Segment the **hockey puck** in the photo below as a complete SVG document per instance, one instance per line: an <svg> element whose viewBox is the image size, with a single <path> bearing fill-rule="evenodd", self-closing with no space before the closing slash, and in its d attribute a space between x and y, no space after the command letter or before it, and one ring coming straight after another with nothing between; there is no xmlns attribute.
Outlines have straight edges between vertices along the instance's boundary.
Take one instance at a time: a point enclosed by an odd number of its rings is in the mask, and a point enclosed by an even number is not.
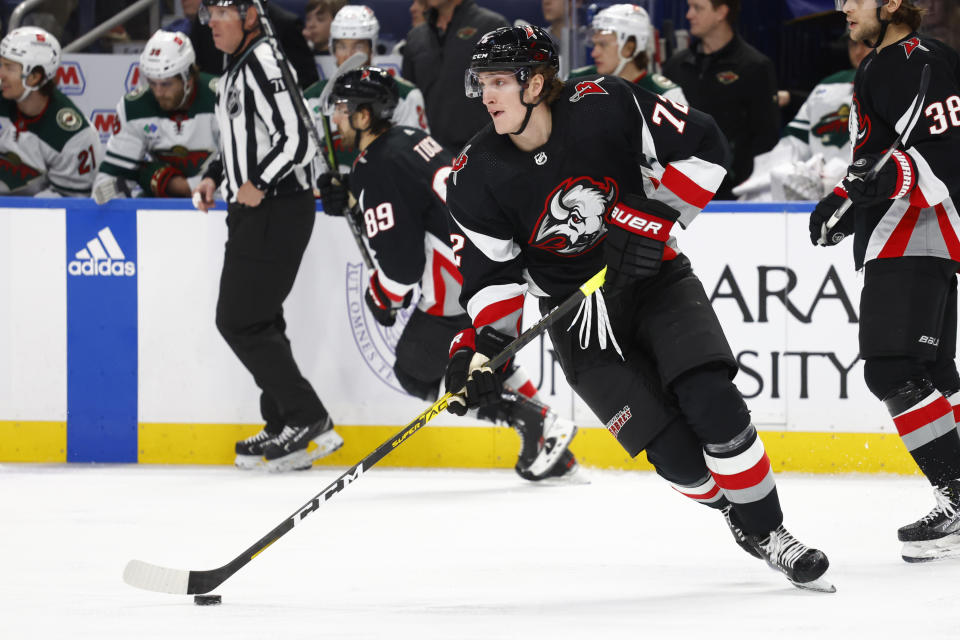
<svg viewBox="0 0 960 640"><path fill-rule="evenodd" d="M218 605L221 604L221 595L195 595L194 600L194 604L202 606Z"/></svg>

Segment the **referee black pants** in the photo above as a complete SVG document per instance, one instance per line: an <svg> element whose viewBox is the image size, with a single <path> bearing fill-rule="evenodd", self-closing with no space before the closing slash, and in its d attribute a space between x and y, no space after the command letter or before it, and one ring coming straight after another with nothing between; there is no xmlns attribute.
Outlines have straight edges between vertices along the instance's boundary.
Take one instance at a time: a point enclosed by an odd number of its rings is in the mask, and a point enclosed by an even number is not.
<svg viewBox="0 0 960 640"><path fill-rule="evenodd" d="M292 288L315 221L315 204L312 194L305 192L267 198L257 207L229 205L227 217L228 233L216 312L216 325L222 336L253 377L261 392L261 412L270 432L278 432L286 425L302 426L326 418L327 411L309 383L299 371L287 337L282 305Z"/></svg>

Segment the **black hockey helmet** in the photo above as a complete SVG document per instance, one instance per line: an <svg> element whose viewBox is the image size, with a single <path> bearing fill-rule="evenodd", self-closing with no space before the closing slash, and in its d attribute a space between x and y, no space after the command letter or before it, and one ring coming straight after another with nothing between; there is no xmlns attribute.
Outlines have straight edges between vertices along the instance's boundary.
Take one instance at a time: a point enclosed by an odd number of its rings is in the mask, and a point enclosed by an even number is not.
<svg viewBox="0 0 960 640"><path fill-rule="evenodd" d="M399 89L396 81L387 70L376 67L361 67L345 73L337 78L332 89L330 100L333 105L345 103L352 114L358 106L364 105L369 107L374 120L390 120L399 102Z"/></svg>
<svg viewBox="0 0 960 640"><path fill-rule="evenodd" d="M470 64L465 77L465 91L468 98L482 97L477 73L484 71L513 71L522 86L529 80L532 68L545 65L559 72L559 56L554 42L548 33L540 27L531 25L498 28L484 35L474 48Z"/></svg>
<svg viewBox="0 0 960 640"><path fill-rule="evenodd" d="M206 25L209 23L210 15L208 8L212 6L227 7L232 6L236 6L242 17L248 8L255 6L252 0L202 0L201 5L198 11L198 18L200 23ZM267 0L261 0L265 6Z"/></svg>

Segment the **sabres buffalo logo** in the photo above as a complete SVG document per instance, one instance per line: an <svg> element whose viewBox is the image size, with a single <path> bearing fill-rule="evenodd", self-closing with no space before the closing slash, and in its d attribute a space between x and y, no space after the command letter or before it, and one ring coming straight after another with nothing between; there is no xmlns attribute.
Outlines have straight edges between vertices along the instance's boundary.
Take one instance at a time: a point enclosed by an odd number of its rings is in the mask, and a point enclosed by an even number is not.
<svg viewBox="0 0 960 640"><path fill-rule="evenodd" d="M580 82L575 85L575 94L570 97L569 102L574 103L578 102L584 97L588 95L607 94L606 90L600 85L604 78L600 78L595 81L584 81Z"/></svg>
<svg viewBox="0 0 960 640"><path fill-rule="evenodd" d="M871 134L872 124L869 116L863 113L858 97L854 95L851 102L852 107L849 119L850 138L855 151L860 149L868 140Z"/></svg>
<svg viewBox="0 0 960 640"><path fill-rule="evenodd" d="M617 200L618 192L617 183L607 176L602 183L587 177L567 178L548 196L544 208L529 242L531 246L549 251L562 256L572 256L581 254L593 248L606 231L604 219Z"/></svg>

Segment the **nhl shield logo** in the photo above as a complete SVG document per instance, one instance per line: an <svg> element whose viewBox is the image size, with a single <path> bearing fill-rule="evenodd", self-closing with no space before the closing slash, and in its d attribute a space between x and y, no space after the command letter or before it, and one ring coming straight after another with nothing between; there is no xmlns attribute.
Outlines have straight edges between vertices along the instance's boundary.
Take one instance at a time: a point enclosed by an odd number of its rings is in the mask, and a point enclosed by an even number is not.
<svg viewBox="0 0 960 640"><path fill-rule="evenodd" d="M595 81L584 81L580 82L575 85L575 94L570 97L569 102L574 103L578 102L584 97L588 95L603 95L607 94L606 90L600 85L604 78L600 78Z"/></svg>
<svg viewBox="0 0 960 640"><path fill-rule="evenodd" d="M618 187L613 178L605 177L602 183L585 176L565 179L547 198L544 209L528 242L531 246L563 256L574 256L582 254L595 247L606 231L605 218L617 201Z"/></svg>

